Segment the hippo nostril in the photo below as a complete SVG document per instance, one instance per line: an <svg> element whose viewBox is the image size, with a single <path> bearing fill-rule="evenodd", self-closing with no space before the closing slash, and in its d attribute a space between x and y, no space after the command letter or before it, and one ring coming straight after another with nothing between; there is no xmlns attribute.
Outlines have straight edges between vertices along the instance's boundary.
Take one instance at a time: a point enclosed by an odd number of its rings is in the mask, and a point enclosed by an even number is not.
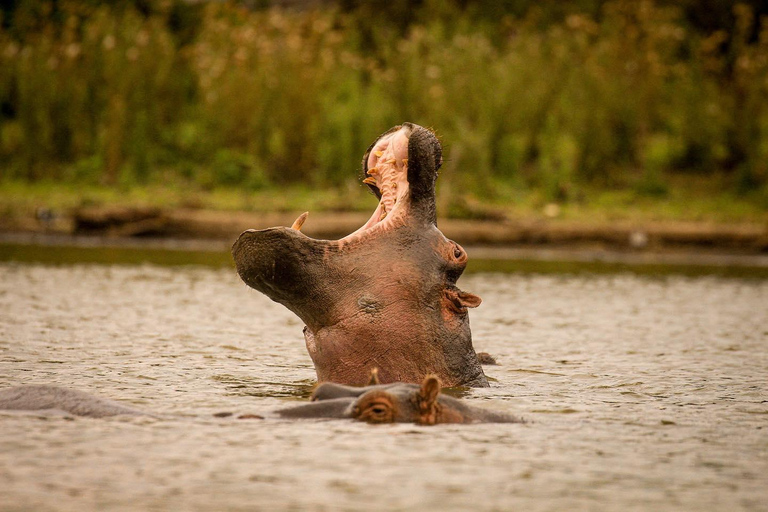
<svg viewBox="0 0 768 512"><path fill-rule="evenodd" d="M452 241L453 249L453 258L457 263L461 263L466 260L467 257L465 252L462 247L458 244Z"/></svg>

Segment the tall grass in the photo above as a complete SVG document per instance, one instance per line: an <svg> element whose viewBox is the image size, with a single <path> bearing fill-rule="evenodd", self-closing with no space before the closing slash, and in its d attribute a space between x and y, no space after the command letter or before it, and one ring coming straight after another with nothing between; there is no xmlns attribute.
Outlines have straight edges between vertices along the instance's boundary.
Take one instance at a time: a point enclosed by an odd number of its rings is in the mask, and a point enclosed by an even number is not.
<svg viewBox="0 0 768 512"><path fill-rule="evenodd" d="M560 22L542 24L535 9L524 18L477 22L453 10L403 29L386 22L361 24L361 19L332 9L301 11L273 10L252 11L216 1L202 7L200 27L184 41L173 32L169 9L140 14L131 7L60 2L56 13L42 11L36 27L20 34L12 28L0 29L0 168L3 177L25 180L64 180L118 186L150 182L169 182L209 188L227 184L254 190L272 184L305 182L315 186L339 186L355 178L362 152L378 133L406 119L435 129L446 145L445 188L448 193L470 190L485 196L510 186L538 187L551 199L566 200L576 195L581 184L634 188L646 194L665 194L669 177L678 173L725 174L739 192L761 191L768 198L768 22L762 19L758 38L751 37L756 20L747 6L733 7L738 21L733 32L703 34L689 29L679 11L644 0L607 2L599 18L573 13Z"/></svg>

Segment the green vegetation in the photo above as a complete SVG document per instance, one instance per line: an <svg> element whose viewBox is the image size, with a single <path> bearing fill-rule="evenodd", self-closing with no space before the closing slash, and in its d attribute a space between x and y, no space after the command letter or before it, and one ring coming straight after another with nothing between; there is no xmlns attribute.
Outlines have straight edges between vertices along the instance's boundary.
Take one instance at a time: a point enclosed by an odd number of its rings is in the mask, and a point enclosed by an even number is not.
<svg viewBox="0 0 768 512"><path fill-rule="evenodd" d="M561 203L564 216L614 215L613 209L683 218L759 219L768 206L768 22L759 20L747 3L732 7L732 23L726 28L692 24L684 9L646 0L584 1L582 10L528 7L534 2L499 2L520 5L486 13L477 2L422 1L414 13L407 2L343 2L314 10L250 9L224 3L37 1L23 1L0 22L0 201L9 209L43 195L51 202L164 202L169 205L253 209L298 209L301 198L307 207L370 209L364 194L356 192L360 155L377 134L405 119L435 128L447 148L439 197L444 212L457 216L492 216L494 211L539 210L545 203ZM285 197L273 199L276 190L285 191Z"/></svg>
<svg viewBox="0 0 768 512"><path fill-rule="evenodd" d="M722 186L724 178L674 177L664 197L650 196L632 189L610 189L587 185L580 187L578 196L555 207L555 213L549 212L553 204L544 191L533 188L520 189L510 186L499 187L491 200L470 192L452 193L450 185L438 184L438 210L441 216L470 219L489 220L550 217L558 220L575 221L586 224L619 221L641 222L678 220L723 223L765 223L768 219L766 207ZM357 182L350 182L349 186L317 189L304 185L288 185L257 190L220 186L209 190L181 188L172 184L135 185L124 189L95 185L52 182L48 181L29 183L18 181L6 181L0 189L0 221L34 217L36 209L42 206L63 214L81 206L130 206L205 209L228 211L287 212L352 211L372 213L376 200L366 187Z"/></svg>

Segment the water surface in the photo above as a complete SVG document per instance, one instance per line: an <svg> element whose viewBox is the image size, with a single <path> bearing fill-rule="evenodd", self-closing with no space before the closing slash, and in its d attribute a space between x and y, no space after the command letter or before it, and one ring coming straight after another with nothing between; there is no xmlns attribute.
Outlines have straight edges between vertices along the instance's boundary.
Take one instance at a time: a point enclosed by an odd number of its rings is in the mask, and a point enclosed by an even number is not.
<svg viewBox="0 0 768 512"><path fill-rule="evenodd" d="M303 343L301 322L286 309L243 285L230 267L83 264L1 263L0 268L0 387L22 384L55 384L84 390L172 418L74 419L0 414L0 510L605 510L765 510L768 496L768 281L704 276L649 277L626 273L598 274L477 273L463 277L459 286L484 298L482 306L470 313L476 349L494 354L502 365L484 367L493 387L465 393L467 402L526 417L528 424L419 427L412 425L372 426L345 421L242 420L212 416L220 412L261 414L306 398L316 377Z"/></svg>

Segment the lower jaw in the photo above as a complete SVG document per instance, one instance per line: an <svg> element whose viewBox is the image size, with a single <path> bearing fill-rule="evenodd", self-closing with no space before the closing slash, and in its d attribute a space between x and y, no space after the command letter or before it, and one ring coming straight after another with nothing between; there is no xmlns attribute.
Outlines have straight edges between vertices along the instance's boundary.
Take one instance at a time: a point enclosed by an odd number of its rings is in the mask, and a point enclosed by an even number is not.
<svg viewBox="0 0 768 512"><path fill-rule="evenodd" d="M406 199L402 197L392 209L388 211L384 210L382 202L380 202L367 222L355 231L339 240L343 242L356 238L365 233L375 233L393 227L393 226L403 224L407 214L407 206Z"/></svg>

